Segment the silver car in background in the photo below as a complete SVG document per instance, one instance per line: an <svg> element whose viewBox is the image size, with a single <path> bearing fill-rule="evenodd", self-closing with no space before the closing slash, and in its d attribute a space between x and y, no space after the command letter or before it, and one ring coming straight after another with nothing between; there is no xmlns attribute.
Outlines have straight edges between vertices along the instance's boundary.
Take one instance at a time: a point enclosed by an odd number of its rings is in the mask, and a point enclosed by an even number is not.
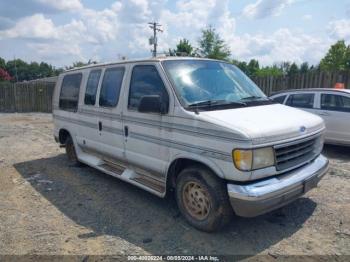
<svg viewBox="0 0 350 262"><path fill-rule="evenodd" d="M282 91L274 94L271 97L274 101L285 105L297 108L319 115L324 120L326 125L325 142L329 144L343 145L350 146L350 89L322 89L313 89L291 90Z"/></svg>

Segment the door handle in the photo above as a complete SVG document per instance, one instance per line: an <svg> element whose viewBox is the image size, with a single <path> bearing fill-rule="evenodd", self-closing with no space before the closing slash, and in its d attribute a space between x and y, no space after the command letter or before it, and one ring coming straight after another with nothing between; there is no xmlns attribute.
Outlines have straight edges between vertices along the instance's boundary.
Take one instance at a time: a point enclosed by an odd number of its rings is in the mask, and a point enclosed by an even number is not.
<svg viewBox="0 0 350 262"><path fill-rule="evenodd" d="M128 126L124 126L124 131L125 137L128 137L129 131Z"/></svg>
<svg viewBox="0 0 350 262"><path fill-rule="evenodd" d="M100 121L98 122L99 130L100 131L102 131L102 122Z"/></svg>

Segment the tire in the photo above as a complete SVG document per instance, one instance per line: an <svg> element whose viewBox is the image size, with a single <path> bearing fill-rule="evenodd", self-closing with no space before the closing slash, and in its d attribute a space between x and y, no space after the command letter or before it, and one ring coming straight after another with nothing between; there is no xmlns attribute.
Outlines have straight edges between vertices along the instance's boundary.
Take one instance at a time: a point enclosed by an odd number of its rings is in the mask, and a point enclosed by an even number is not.
<svg viewBox="0 0 350 262"><path fill-rule="evenodd" d="M230 204L227 192L226 183L212 172L206 168L198 165L184 169L178 176L176 182L176 200L180 211L189 224L200 230L208 232L213 232L218 230L225 226L232 220L233 214L233 210Z"/></svg>
<svg viewBox="0 0 350 262"><path fill-rule="evenodd" d="M69 161L71 165L77 166L81 166L81 164L78 159L77 156L73 140L72 140L71 136L68 136L65 142L65 147L67 156Z"/></svg>

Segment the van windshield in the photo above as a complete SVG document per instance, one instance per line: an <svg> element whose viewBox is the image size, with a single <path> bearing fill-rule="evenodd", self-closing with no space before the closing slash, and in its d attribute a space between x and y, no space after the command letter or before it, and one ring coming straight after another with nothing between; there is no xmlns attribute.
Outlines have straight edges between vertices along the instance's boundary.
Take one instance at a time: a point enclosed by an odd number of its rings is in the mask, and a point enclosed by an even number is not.
<svg viewBox="0 0 350 262"><path fill-rule="evenodd" d="M188 108L195 106L205 107L224 105L246 106L249 102L268 101L268 99L262 91L258 88L256 84L234 65L223 62L206 60L169 60L162 62L165 69L176 90L176 92L184 106Z"/></svg>

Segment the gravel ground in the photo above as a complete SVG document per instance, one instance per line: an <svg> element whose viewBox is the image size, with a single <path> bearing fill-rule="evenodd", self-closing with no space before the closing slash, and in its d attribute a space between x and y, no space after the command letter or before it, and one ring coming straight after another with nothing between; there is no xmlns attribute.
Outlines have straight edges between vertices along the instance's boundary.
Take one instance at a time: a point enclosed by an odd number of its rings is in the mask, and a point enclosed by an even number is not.
<svg viewBox="0 0 350 262"><path fill-rule="evenodd" d="M173 197L161 199L133 186L88 167L79 167L69 166L63 149L60 149L53 139L51 114L0 114L0 255L19 255L24 254L57 255L75 254L80 255L103 255L170 254L175 255L201 254L224 255L244 255L248 258L260 254L264 254L274 258L284 255L350 255L350 148L326 146L323 153L331 159L331 170L320 183L319 187L293 203L277 211L251 219L236 217L226 230L211 234L200 232L188 225L180 215Z"/></svg>

